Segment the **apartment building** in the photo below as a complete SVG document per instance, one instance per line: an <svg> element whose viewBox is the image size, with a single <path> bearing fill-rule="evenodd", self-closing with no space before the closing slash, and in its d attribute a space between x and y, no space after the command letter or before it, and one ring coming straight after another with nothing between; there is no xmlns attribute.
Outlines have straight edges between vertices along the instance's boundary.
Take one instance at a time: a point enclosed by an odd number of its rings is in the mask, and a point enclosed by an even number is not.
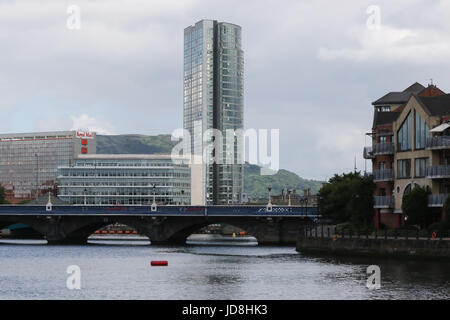
<svg viewBox="0 0 450 320"><path fill-rule="evenodd" d="M450 96L432 84L425 87L417 82L401 92L390 92L372 103L374 107L374 116L372 130L369 134L372 139L372 146L364 148L364 158L372 160L372 170L377 187L375 194L375 226L378 228L384 225L388 227L397 227L403 225L406 218L401 209L403 197L416 185L428 187L431 193L428 200L431 208L431 215L427 218L430 222L445 219L443 204L450 191Z"/></svg>

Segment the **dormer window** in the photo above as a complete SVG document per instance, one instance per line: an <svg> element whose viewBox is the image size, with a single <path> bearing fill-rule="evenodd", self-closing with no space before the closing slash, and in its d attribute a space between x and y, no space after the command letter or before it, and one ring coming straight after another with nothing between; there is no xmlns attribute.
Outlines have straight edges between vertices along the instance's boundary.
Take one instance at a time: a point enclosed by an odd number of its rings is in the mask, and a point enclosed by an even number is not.
<svg viewBox="0 0 450 320"><path fill-rule="evenodd" d="M389 106L378 106L377 109L378 112L389 112L391 111L391 107Z"/></svg>

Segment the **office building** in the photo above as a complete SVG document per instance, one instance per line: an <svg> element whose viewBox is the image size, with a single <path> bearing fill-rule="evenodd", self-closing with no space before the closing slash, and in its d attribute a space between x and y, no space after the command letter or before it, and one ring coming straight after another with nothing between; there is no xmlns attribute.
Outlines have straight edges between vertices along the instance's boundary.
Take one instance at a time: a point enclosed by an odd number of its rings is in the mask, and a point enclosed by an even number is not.
<svg viewBox="0 0 450 320"><path fill-rule="evenodd" d="M244 62L242 46L241 27L233 24L211 20L201 20L194 25L187 27L184 31L184 129L188 130L191 136L191 153L203 159L192 188L195 192L200 194L195 197L200 200L195 204L219 204L238 203L242 202L243 184L243 165L237 160L241 158L243 152L242 148L236 137L231 144L226 145L226 130L237 130L243 128L243 79ZM216 150L208 149L207 145L219 137L207 137L203 139L205 134L208 129L218 129L223 135L223 150L222 154ZM216 157L216 163L208 163L207 157ZM233 164L226 160L227 154L229 158L234 158ZM203 150L206 150L206 157L203 156Z"/></svg>
<svg viewBox="0 0 450 320"><path fill-rule="evenodd" d="M0 184L6 189L6 200L15 203L36 198L40 195L50 192L56 193L55 179L56 180L58 166L68 166L72 164L75 157L79 154L88 154L96 152L96 133L75 131L61 131L59 132L48 132L26 133L4 134L0 134Z"/></svg>
<svg viewBox="0 0 450 320"><path fill-rule="evenodd" d="M58 197L71 204L123 205L152 205L154 195L157 204L166 205L178 205L183 204L187 205L191 203L190 194L190 176L189 159L177 158L177 162L172 161L171 155L115 154L92 154L90 155L78 155L73 165L69 166L59 166L58 171Z"/></svg>

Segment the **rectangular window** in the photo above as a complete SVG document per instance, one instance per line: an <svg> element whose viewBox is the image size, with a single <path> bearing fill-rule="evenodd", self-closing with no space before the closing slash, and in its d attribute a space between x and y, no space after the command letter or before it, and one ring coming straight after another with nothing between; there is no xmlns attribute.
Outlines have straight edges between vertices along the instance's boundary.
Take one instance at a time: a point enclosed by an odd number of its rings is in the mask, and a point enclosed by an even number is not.
<svg viewBox="0 0 450 320"><path fill-rule="evenodd" d="M397 146L399 151L404 151L411 150L411 113L409 113L405 120L402 124L400 128L397 133Z"/></svg>
<svg viewBox="0 0 450 320"><path fill-rule="evenodd" d="M426 140L429 134L429 128L425 122L416 111L415 116L415 149L423 149L425 148Z"/></svg>
<svg viewBox="0 0 450 320"><path fill-rule="evenodd" d="M397 165L397 177L400 178L410 178L411 176L411 161L410 159L406 159L404 160L398 160Z"/></svg>
<svg viewBox="0 0 450 320"><path fill-rule="evenodd" d="M425 177L426 173L426 169L428 165L429 161L429 158L418 158L416 159L415 160L415 177Z"/></svg>

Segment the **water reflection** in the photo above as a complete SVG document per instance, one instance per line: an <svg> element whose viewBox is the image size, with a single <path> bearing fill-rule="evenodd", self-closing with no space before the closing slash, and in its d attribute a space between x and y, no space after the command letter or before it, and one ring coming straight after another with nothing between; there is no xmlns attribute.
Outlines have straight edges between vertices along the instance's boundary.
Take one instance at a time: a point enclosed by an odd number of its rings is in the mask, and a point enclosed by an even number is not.
<svg viewBox="0 0 450 320"><path fill-rule="evenodd" d="M216 247L188 246L134 246L129 243L120 245L50 246L35 244L14 245L5 243L0 246L0 299L281 299L449 299L450 262L415 261L371 258L341 258L337 259L306 257L296 252L294 248L280 247L234 247L220 246ZM82 271L82 289L76 292L66 289L66 267L72 264L78 264ZM381 290L366 289L366 267L373 264L381 267ZM150 267L150 260L169 260L169 267Z"/></svg>

